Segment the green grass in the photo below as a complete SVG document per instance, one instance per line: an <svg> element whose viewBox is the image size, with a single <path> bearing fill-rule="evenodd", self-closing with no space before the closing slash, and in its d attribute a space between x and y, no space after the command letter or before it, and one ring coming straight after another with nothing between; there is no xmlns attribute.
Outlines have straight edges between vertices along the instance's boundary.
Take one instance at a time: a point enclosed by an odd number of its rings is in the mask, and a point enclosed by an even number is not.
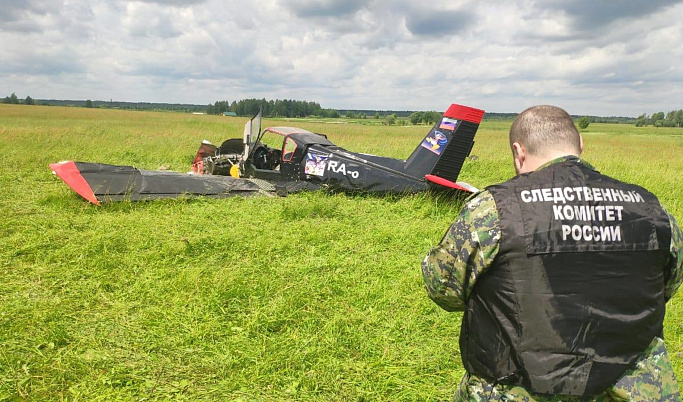
<svg viewBox="0 0 683 402"><path fill-rule="evenodd" d="M219 144L225 138L240 137L245 119L179 114L89 109L0 105L0 336L0 400L441 400L450 398L463 372L457 340L461 315L445 313L426 298L418 267L428 248L440 240L463 200L421 194L404 197L351 196L342 194L304 193L283 198L187 199L91 206L51 175L48 164L62 159L133 165L151 170L163 164L173 170L187 171L202 138ZM682 222L683 137L674 130L593 124L585 131L586 158L605 173L649 187ZM348 125L298 121L290 124L327 134L332 141L351 150L405 158L421 140L428 127ZM480 187L509 178L514 173L506 139L510 122L484 122L472 153L478 157L465 165L460 178ZM672 299L667 313L665 335L678 378L683 379L683 295ZM282 121L266 121L263 125L287 125Z"/></svg>

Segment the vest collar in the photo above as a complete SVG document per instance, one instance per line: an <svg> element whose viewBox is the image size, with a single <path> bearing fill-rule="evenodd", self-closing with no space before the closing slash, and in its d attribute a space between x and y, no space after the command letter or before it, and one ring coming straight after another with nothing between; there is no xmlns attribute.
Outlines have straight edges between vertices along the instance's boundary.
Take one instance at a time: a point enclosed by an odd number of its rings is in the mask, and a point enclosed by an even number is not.
<svg viewBox="0 0 683 402"><path fill-rule="evenodd" d="M541 170L549 166L564 162L576 164L581 165L593 171L597 171L597 169L587 162L574 155L568 155L560 157L547 162L535 170L537 171Z"/></svg>

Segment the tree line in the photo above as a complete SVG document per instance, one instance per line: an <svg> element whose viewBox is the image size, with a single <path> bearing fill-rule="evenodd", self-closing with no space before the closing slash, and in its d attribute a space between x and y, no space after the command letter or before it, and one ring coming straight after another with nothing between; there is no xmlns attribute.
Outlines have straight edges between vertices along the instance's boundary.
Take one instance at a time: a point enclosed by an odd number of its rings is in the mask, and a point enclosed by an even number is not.
<svg viewBox="0 0 683 402"><path fill-rule="evenodd" d="M35 103L34 99L29 96L28 96L23 100L19 99L15 93L13 93L9 96L6 96L3 101L3 103L8 104L19 104L34 105Z"/></svg>
<svg viewBox="0 0 683 402"><path fill-rule="evenodd" d="M636 127L648 126L663 127L683 127L683 109L679 110L674 110L667 113L661 112L654 113L650 116L644 113L637 118L635 123Z"/></svg>
<svg viewBox="0 0 683 402"><path fill-rule="evenodd" d="M20 98L13 92L10 96L6 96L4 99L0 98L1 103L12 104L37 105L44 106L80 107L91 108L106 108L136 110L163 111L192 112L201 112L206 107L202 105L186 104L153 103L147 102L131 102L115 101L111 100L107 101L95 100L97 101L87 100L67 100L45 99L35 99L29 96L24 99Z"/></svg>
<svg viewBox="0 0 683 402"><path fill-rule="evenodd" d="M423 124L434 125L441 117L443 114L435 111L430 111L426 112L413 112L408 118L411 124L415 125L419 124Z"/></svg>
<svg viewBox="0 0 683 402"><path fill-rule="evenodd" d="M282 99L271 100L250 98L237 101L217 101L206 106L205 114L218 115L228 112L232 112L239 116L253 116L261 109L263 117L285 117L290 118L297 117L301 118L312 116L330 118L339 118L343 117L355 119L384 118L383 124L393 125L397 122L405 122L398 117L404 117L412 124L435 124L441 117L442 113L434 111L421 112L399 111L388 111L381 116L379 111L363 110L341 110L323 108L316 102Z"/></svg>
<svg viewBox="0 0 683 402"><path fill-rule="evenodd" d="M310 116L339 117L338 111L329 109L324 109L316 102L303 101L286 99L269 100L252 98L231 102L227 101L217 101L213 104L209 104L204 111L208 114L217 115L227 112L233 112L239 116L251 116L257 114L260 109L264 117L306 117Z"/></svg>
<svg viewBox="0 0 683 402"><path fill-rule="evenodd" d="M9 104L71 106L93 108L114 108L140 110L166 110L184 112L196 112L203 111L208 114L218 115L227 112L233 112L239 116L253 116L261 109L264 117L311 117L369 119L367 118L384 119L383 124L406 124L406 121L413 125L422 124L435 124L441 116L441 112L431 111L387 111L380 115L380 111L370 110L339 110L322 108L320 104L315 102L286 99L269 100L252 98L235 101L217 101L206 106L190 104L177 104L138 102L126 102L79 100L37 100L29 96L22 99L13 93L3 98L2 103ZM612 117L585 116L581 118L575 116L581 128L587 127L588 123L611 123L634 124L638 127L646 126L665 127L683 127L683 109L661 112L654 113L650 116L644 113L636 118L630 117ZM504 113L486 112L485 119L501 120L514 119L517 113Z"/></svg>

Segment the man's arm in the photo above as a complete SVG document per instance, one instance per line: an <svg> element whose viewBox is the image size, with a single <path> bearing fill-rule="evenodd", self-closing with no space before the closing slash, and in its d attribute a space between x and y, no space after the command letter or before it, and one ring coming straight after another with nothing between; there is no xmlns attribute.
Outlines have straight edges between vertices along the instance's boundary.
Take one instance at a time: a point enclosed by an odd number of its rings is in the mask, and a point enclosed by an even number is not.
<svg viewBox="0 0 683 402"><path fill-rule="evenodd" d="M495 202L492 195L487 191L483 191L470 198L444 236L439 245L430 250L422 264L422 273L426 289L430 298L438 305L448 311L464 310L467 301L478 276L484 273L490 266L498 251L501 232Z"/></svg>
<svg viewBox="0 0 683 402"><path fill-rule="evenodd" d="M673 215L669 214L672 237L671 239L669 269L670 275L668 278L665 289L665 294L666 300L670 300L675 294L683 282L683 234Z"/></svg>

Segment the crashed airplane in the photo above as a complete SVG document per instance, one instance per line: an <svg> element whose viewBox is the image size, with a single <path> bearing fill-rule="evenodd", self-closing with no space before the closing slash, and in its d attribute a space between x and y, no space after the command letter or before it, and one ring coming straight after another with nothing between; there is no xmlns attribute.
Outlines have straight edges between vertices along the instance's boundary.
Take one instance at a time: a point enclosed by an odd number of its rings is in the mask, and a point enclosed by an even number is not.
<svg viewBox="0 0 683 402"><path fill-rule="evenodd" d="M452 104L406 160L402 160L348 151L335 145L324 135L293 127L270 127L261 131L261 112L246 123L243 138L225 140L219 148L205 141L200 146L189 174L177 172L143 170L130 166L68 161L50 164L51 170L77 193L97 206L104 202L126 200L134 201L189 196L224 197L269 194L285 195L292 192L324 188L354 192L389 193L411 193L436 188L448 188L471 192L477 190L466 183L456 181L462 167L474 144L474 137L484 114L483 110Z"/></svg>

